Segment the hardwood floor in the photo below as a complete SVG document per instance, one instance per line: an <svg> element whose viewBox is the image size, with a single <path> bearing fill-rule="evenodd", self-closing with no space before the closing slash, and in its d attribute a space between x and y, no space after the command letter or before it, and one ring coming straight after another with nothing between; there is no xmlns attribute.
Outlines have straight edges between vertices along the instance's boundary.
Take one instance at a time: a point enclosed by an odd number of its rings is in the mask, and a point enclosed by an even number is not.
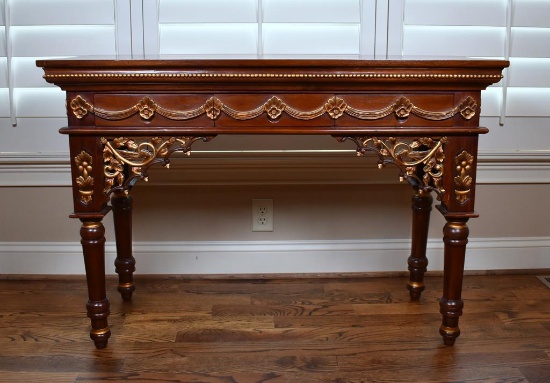
<svg viewBox="0 0 550 383"><path fill-rule="evenodd" d="M466 276L464 288L465 309L461 321L462 334L453 347L443 346L438 331L440 320L438 303L442 279L433 276L426 279L427 288L419 302L410 303L405 278L211 280L143 277L136 276L138 287L131 303L123 303L116 291L115 279L108 279L108 294L111 301L110 323L113 335L106 350L96 350L88 336L89 323L85 313L86 289L84 279L78 278L23 280L0 280L0 382L133 382L409 382L550 382L550 290L532 275Z"/></svg>

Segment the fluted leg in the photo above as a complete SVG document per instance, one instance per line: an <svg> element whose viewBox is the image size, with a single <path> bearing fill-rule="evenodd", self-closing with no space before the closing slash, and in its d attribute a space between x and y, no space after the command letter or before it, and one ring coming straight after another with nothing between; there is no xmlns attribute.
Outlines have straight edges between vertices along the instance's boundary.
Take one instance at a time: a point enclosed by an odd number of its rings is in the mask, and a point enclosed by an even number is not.
<svg viewBox="0 0 550 383"><path fill-rule="evenodd" d="M412 199L412 208L413 212L412 225L412 235L411 254L408 260L408 269L410 272L410 277L407 288L410 292L411 300L418 300L422 292L425 288L424 281L424 275L427 269L428 261L426 253L430 215L433 199L429 192L421 193L417 190Z"/></svg>
<svg viewBox="0 0 550 383"><path fill-rule="evenodd" d="M447 218L447 222L444 228L444 283L443 296L440 301L440 311L442 315L442 324L439 331L445 344L449 346L453 345L456 339L460 334L460 330L458 324L459 318L462 314L463 304L461 297L464 265L466 246L468 240L469 230L467 224L468 218Z"/></svg>
<svg viewBox="0 0 550 383"><path fill-rule="evenodd" d="M104 228L100 220L90 220L82 219L82 226L80 232L85 264L89 299L86 307L88 316L91 320L91 326L90 337L94 341L96 348L101 349L106 347L111 333L109 328L107 319L110 313L110 304L106 297L105 278L105 246Z"/></svg>
<svg viewBox="0 0 550 383"><path fill-rule="evenodd" d="M124 300L130 300L135 287L133 280L133 273L135 270L135 260L132 254L132 197L122 193L118 193L113 195L111 202L113 209L113 213L117 252L117 256L115 260L115 270L119 277L119 281L118 290Z"/></svg>

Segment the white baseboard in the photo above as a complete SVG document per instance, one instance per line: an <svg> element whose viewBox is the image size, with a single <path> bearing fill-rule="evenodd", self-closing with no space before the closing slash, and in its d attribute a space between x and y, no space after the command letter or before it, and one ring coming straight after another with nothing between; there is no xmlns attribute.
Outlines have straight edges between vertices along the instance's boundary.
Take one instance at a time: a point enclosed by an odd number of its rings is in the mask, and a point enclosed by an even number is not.
<svg viewBox="0 0 550 383"><path fill-rule="evenodd" d="M244 274L386 272L406 270L410 244L408 240L394 239L390 240L289 241L174 242L134 242L134 253L137 263L137 273L144 274ZM84 269L80 244L76 242L2 242L0 246L0 274L84 274ZM470 270L537 269L550 269L550 237L530 238L471 238L468 246L465 269ZM443 245L441 240L433 239L428 244L429 271L443 270ZM115 247L113 243L106 243L106 273L114 274Z"/></svg>

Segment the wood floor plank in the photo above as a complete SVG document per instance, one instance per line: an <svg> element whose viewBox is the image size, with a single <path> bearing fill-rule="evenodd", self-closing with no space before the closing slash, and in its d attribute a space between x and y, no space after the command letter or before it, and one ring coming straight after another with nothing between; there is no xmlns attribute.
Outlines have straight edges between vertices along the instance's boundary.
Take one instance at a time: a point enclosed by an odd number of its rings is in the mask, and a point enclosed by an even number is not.
<svg viewBox="0 0 550 383"><path fill-rule="evenodd" d="M323 315L339 315L354 314L354 308L351 304L335 305L251 305L230 305L225 304L221 305L214 305L212 309L212 314L216 316L252 315L285 316L300 316Z"/></svg>
<svg viewBox="0 0 550 383"><path fill-rule="evenodd" d="M27 383L31 382L50 383L72 383L76 381L78 374L73 372L69 373L60 373L54 372L52 373L44 372L37 373L33 372L20 372L6 371L0 370L0 383Z"/></svg>

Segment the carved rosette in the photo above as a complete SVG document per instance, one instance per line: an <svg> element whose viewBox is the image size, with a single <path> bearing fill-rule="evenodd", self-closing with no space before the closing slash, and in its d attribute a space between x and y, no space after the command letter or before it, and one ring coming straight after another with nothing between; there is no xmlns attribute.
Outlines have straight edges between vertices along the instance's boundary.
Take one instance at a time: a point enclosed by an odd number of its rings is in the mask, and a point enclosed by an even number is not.
<svg viewBox="0 0 550 383"><path fill-rule="evenodd" d="M471 174L474 158L472 155L465 150L464 150L455 157L455 166L456 164L455 172L456 176L454 178L455 194L457 201L461 204L465 204L469 200L471 192L471 188L473 180L470 174Z"/></svg>
<svg viewBox="0 0 550 383"><path fill-rule="evenodd" d="M274 96L254 109L241 111L232 108L226 105L218 97L209 97L204 104L196 108L188 110L175 110L167 109L159 105L151 97L145 97L136 104L126 109L113 111L96 108L80 96L76 96L70 103L74 116L80 119L90 113L100 118L110 120L122 120L138 113L143 120L150 120L156 114L172 120L188 120L204 114L214 121L223 112L235 120L248 120L256 118L265 113L269 119L276 120L284 113L294 118L302 120L311 120L327 114L332 118L336 120L345 114L361 120L375 120L384 118L392 114L399 120L407 119L411 113L424 119L439 121L448 119L458 114L468 121L476 115L477 103L472 97L468 96L452 109L440 112L424 110L414 105L408 98L401 96L387 106L379 109L371 110L365 110L354 108L343 99L336 96L330 98L322 105L315 109L306 111L295 109L278 97Z"/></svg>
<svg viewBox="0 0 550 383"><path fill-rule="evenodd" d="M108 194L115 190L122 190L126 192L140 179L148 181L147 172L150 166L156 163L161 163L168 168L170 163L170 155L175 152L181 152L190 156L192 144L198 140L208 141L213 137L162 137L132 138L120 137L112 139L101 138L101 141L104 146L103 152L105 183L104 188L104 193Z"/></svg>
<svg viewBox="0 0 550 383"><path fill-rule="evenodd" d="M358 155L363 155L367 152L373 152L379 156L378 168L381 168L387 164L392 164L396 165L401 169L400 180L406 180L418 187L421 192L428 192L432 190L436 192L439 201L445 191L443 187L443 178L444 168L443 163L445 158L444 149L444 145L447 141L446 136L439 139L425 138L418 138L411 141L403 141L393 137L380 139L373 137L350 137L357 145L357 151Z"/></svg>
<svg viewBox="0 0 550 383"><path fill-rule="evenodd" d="M90 175L92 171L92 156L85 151L83 151L75 157L74 161L78 171L78 175L75 180L79 191L80 197L80 202L85 205L90 203L92 201L94 178Z"/></svg>

